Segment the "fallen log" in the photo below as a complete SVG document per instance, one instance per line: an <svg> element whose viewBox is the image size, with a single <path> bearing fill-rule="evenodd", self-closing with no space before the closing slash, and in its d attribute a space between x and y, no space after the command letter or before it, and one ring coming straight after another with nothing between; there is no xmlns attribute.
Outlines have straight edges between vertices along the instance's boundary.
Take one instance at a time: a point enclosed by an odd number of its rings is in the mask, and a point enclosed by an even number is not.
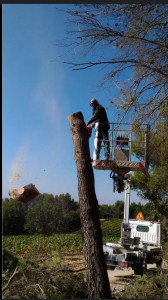
<svg viewBox="0 0 168 300"><path fill-rule="evenodd" d="M26 203L33 199L37 196L41 194L40 193L35 186L36 185L30 184L27 185L18 189L10 189L9 192L9 196L13 199L20 201L24 203Z"/></svg>

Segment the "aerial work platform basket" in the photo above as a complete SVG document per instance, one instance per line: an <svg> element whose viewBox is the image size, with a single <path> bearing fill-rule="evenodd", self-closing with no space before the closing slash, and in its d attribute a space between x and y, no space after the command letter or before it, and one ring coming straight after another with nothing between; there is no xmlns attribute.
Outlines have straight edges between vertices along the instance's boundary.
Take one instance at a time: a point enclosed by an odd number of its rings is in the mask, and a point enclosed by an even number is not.
<svg viewBox="0 0 168 300"><path fill-rule="evenodd" d="M98 170L110 170L118 174L125 174L131 171L141 171L146 173L149 165L148 159L149 149L149 132L150 128L148 124L144 124L140 126L136 126L135 124L125 123L110 123L109 135L109 139L105 141L98 138L98 131L99 121L95 125L94 151L93 152L93 167ZM106 142L109 141L110 152L109 155L109 160L105 160L104 152L105 148L104 142ZM136 151L140 153L141 160L138 160L135 155ZM100 145L100 141L101 143L99 159L98 158L98 142Z"/></svg>

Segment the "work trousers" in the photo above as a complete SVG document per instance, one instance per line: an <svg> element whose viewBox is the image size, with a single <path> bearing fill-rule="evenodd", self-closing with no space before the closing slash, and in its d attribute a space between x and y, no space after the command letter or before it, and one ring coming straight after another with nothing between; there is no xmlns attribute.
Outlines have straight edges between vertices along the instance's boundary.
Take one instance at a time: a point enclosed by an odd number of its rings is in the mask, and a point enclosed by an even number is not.
<svg viewBox="0 0 168 300"><path fill-rule="evenodd" d="M97 155L97 159L101 158L100 157L101 144L103 140L104 146L104 153L105 157L109 158L110 152L110 148L109 139L108 130L107 128L102 126L98 128L98 142Z"/></svg>

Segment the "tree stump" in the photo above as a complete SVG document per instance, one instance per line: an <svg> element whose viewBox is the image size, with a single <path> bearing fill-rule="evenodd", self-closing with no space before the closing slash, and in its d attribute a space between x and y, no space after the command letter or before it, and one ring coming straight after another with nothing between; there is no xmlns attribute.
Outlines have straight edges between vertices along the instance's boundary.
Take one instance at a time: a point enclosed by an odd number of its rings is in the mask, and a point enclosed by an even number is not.
<svg viewBox="0 0 168 300"><path fill-rule="evenodd" d="M83 242L83 247L85 260L86 272L86 279L88 298L93 299L107 299L111 298L111 294L109 281L107 272L107 268L104 257L103 249L102 234L99 217L98 207L98 203L95 191L94 180L94 176L93 169L91 164L91 160L89 146L89 138L88 131L81 112L77 112L67 117L69 121L74 145L74 157L76 164L77 168L78 184L78 190L80 209L80 215L81 227Z"/></svg>
<svg viewBox="0 0 168 300"><path fill-rule="evenodd" d="M25 186L18 189L11 189L9 190L9 194L11 198L22 202L25 203L26 203L31 200L33 199L41 193L36 189L35 185L31 184L29 184Z"/></svg>

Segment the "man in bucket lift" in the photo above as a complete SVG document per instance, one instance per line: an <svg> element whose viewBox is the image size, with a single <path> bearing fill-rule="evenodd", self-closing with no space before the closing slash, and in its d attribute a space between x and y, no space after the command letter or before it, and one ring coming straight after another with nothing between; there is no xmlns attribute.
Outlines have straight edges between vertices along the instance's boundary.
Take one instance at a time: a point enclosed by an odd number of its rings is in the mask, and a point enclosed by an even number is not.
<svg viewBox="0 0 168 300"><path fill-rule="evenodd" d="M109 159L110 148L109 141L108 131L110 128L109 122L108 120L106 111L104 107L100 105L98 101L95 99L91 99L90 101L90 105L93 109L93 117L88 121L86 125L88 126L90 124L94 122L95 123L91 126L92 128L94 127L96 122L100 122L98 128L98 140L97 159L99 159L102 139L104 141L105 151L105 160L108 161Z"/></svg>

